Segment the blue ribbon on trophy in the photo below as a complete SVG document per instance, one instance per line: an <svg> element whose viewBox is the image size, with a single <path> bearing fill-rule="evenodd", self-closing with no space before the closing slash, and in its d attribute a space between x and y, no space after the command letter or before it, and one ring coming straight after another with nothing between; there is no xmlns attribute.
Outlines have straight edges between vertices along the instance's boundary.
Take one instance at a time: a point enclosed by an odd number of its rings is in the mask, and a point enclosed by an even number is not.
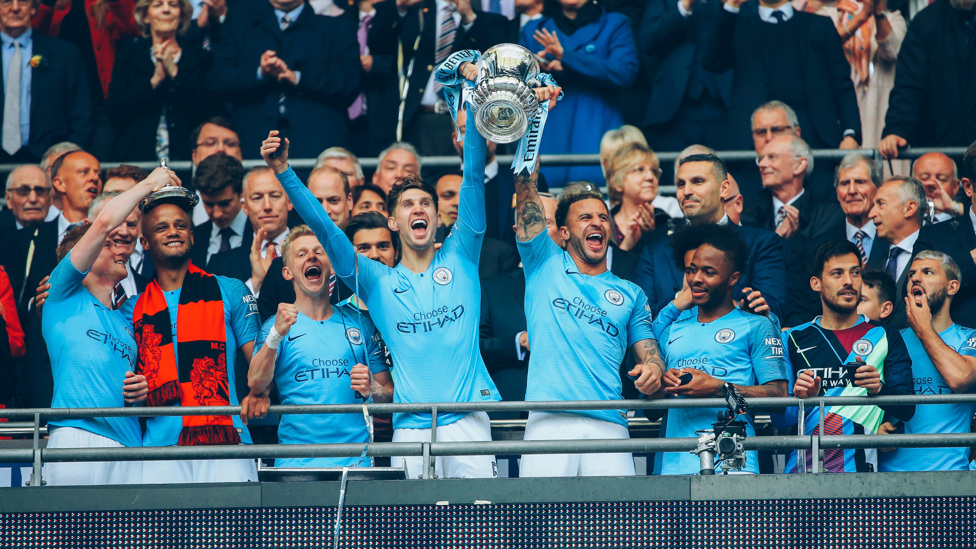
<svg viewBox="0 0 976 549"><path fill-rule="evenodd" d="M464 101L468 101L477 131L487 139L497 143L519 142L512 166L516 174L531 171L538 157L539 144L548 114L548 102L540 104L535 95L534 87L557 85L553 76L540 72L538 60L529 50L516 44L498 44L481 54L475 50L466 50L453 54L438 67L434 77L443 87L449 108L456 124L457 110ZM478 80L474 84L461 76L458 70L463 62L473 62L479 67Z"/></svg>

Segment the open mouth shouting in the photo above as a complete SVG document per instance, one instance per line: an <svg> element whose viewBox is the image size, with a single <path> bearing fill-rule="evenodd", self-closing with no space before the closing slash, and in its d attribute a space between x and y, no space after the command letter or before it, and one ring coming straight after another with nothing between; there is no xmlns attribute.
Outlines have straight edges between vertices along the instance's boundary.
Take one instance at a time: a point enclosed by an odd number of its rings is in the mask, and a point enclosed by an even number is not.
<svg viewBox="0 0 976 549"><path fill-rule="evenodd" d="M604 247L606 238L602 231L596 231L586 234L584 239L587 246L591 251L601 252Z"/></svg>
<svg viewBox="0 0 976 549"><path fill-rule="evenodd" d="M321 267L317 265L309 265L305 270L303 274L306 280L310 283L315 284L320 283L323 279L323 271Z"/></svg>
<svg viewBox="0 0 976 549"><path fill-rule="evenodd" d="M419 218L413 220L410 224L410 228L413 235L417 240L421 240L426 237L429 226L429 222L424 219Z"/></svg>
<svg viewBox="0 0 976 549"><path fill-rule="evenodd" d="M926 298L926 294L924 289L920 284L916 283L911 286L911 294L912 298L916 305L921 306L923 302Z"/></svg>

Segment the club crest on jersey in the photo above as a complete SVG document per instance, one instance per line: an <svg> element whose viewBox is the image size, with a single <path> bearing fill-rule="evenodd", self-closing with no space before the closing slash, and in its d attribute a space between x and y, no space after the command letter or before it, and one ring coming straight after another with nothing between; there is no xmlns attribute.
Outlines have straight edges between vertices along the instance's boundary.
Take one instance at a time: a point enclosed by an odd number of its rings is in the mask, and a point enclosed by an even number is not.
<svg viewBox="0 0 976 549"><path fill-rule="evenodd" d="M859 339L853 344L852 349L855 355L859 356L864 357L870 354L873 350L873 344L869 340L863 339Z"/></svg>
<svg viewBox="0 0 976 549"><path fill-rule="evenodd" d="M622 305L624 301L624 297L621 293L617 291L612 289L608 289L605 293L605 297L607 301L613 305L617 306Z"/></svg>
<svg viewBox="0 0 976 549"><path fill-rule="evenodd" d="M346 328L346 336L348 341L354 345L361 345L363 341L362 334L359 329L354 327Z"/></svg>
<svg viewBox="0 0 976 549"><path fill-rule="evenodd" d="M433 272L433 279L437 284L442 285L446 285L451 282L453 278L453 274L448 268L444 267L440 267Z"/></svg>
<svg viewBox="0 0 976 549"><path fill-rule="evenodd" d="M721 344L726 344L734 340L735 336L735 332L731 329L726 328L718 331L715 336L715 341Z"/></svg>

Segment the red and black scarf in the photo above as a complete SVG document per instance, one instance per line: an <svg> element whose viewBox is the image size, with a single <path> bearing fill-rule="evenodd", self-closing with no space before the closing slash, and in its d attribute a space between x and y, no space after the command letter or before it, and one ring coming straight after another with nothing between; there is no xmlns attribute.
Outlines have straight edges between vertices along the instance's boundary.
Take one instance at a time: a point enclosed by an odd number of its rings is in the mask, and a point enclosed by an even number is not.
<svg viewBox="0 0 976 549"><path fill-rule="evenodd" d="M222 406L230 404L226 354L226 338L224 308L218 281L215 277L190 264L183 283L178 303L177 322L178 357L173 351L172 325L164 293L155 279L150 282L136 304L133 315L135 336L139 351L138 371L146 377L149 387L147 404L151 406L164 406L179 403L183 406ZM184 416L179 442L180 446L232 444L240 444L240 437L230 416Z"/></svg>

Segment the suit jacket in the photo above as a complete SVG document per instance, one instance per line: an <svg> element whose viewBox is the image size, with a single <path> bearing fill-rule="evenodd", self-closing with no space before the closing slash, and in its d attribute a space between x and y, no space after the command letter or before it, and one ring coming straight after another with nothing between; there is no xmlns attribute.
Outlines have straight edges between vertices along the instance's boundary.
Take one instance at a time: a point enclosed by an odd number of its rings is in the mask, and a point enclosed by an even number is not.
<svg viewBox="0 0 976 549"><path fill-rule="evenodd" d="M27 303L34 297L36 288L41 279L50 274L57 265L56 250L58 243L58 219L30 227L26 227L13 233L11 241L7 244L9 253L5 253L0 262L5 267L18 303L18 309L22 315L26 312ZM33 242L33 251L30 250Z"/></svg>
<svg viewBox="0 0 976 549"><path fill-rule="evenodd" d="M224 276L245 282L251 278L252 271L250 260L250 246L246 247L243 246L212 255L206 265L206 272L216 275Z"/></svg>
<svg viewBox="0 0 976 549"><path fill-rule="evenodd" d="M976 64L976 41L970 40L968 51L963 44L967 34L971 35L973 31L965 26L962 14L952 6L948 0L936 0L912 19L898 55L893 88L890 95L883 136L894 134L904 138L914 147L967 146L976 139L976 75L972 69Z"/></svg>
<svg viewBox="0 0 976 549"><path fill-rule="evenodd" d="M701 66L707 34L721 7L720 3L699 3L695 5L690 17L686 18L678 11L677 2L669 0L651 0L648 4L641 23L638 39L648 81L651 87L651 93L644 121L644 126L672 121L684 99L693 73L697 70L703 70ZM716 75L722 102L726 105L731 104L732 70L728 70Z"/></svg>
<svg viewBox="0 0 976 549"><path fill-rule="evenodd" d="M735 297L740 297L742 288L751 287L762 292L772 312L782 319L787 293L785 253L783 239L768 230L730 225L732 229L736 230L748 245L750 252L746 269L735 288ZM668 304L683 285L684 273L674 262L670 236L664 235L653 243L645 247L638 263L635 283L643 289L655 314Z"/></svg>
<svg viewBox="0 0 976 549"><path fill-rule="evenodd" d="M900 330L908 327L904 300L907 294L908 272L910 268L906 267L895 282L896 288L896 296L893 303L894 307L893 311L885 321L887 326ZM891 246L888 242L878 238L874 242L871 254L867 263L867 269L885 272L889 251ZM918 240L916 240L916 250L920 251L926 248L918 248Z"/></svg>
<svg viewBox="0 0 976 549"><path fill-rule="evenodd" d="M839 36L830 18L796 11L789 23L793 24L801 60L797 68L802 74L802 84L806 98L806 105L790 105L797 111L803 111L809 116L808 120L800 120L806 140L816 149L818 145L835 148L841 143L843 130L853 129L859 142L861 127L857 101L850 75L850 66L844 55ZM703 64L706 69L718 72L734 69L729 117L730 147L737 149L751 149L753 145L749 131L751 115L755 108L768 101L781 98L769 96L768 81L777 76L777 68L769 66L768 53L779 45L770 43L768 33L773 25L762 21L757 11L744 9L737 15L721 8L708 37Z"/></svg>
<svg viewBox="0 0 976 549"><path fill-rule="evenodd" d="M194 240L194 245L191 251L191 259L194 264L201 268L208 265L207 251L213 226L213 221L208 221L193 228ZM250 222L246 222L242 238L241 248L248 254L253 241L253 229ZM249 260L248 261L248 271L250 271Z"/></svg>
<svg viewBox="0 0 976 549"><path fill-rule="evenodd" d="M480 350L488 371L496 385L503 400L524 400L528 362L528 354L519 361L516 349L516 335L527 330L526 317L524 309L525 287L525 277L522 268L517 269L482 280L480 331ZM519 412L497 412L490 414L493 419L516 419L525 415Z"/></svg>
<svg viewBox="0 0 976 549"><path fill-rule="evenodd" d="M960 267L962 277L960 289L952 299L950 314L955 323L969 327L976 327L976 266L971 255L971 250L976 249L976 238L969 210L965 215L922 228L913 250L913 255L925 250L936 250L950 255Z"/></svg>
<svg viewBox="0 0 976 549"><path fill-rule="evenodd" d="M315 158L324 148L348 145L348 108L361 88L363 71L360 61L355 25L346 18L317 16L307 2L302 12L286 31L282 31L270 4L254 8L247 16L227 21L213 47L214 63L209 75L209 87L231 103L231 118L243 144L244 158L259 158L259 149L252 144L261 143L271 129L280 129L291 139L290 156L294 158ZM257 77L260 57L266 50L272 50L301 76L297 86ZM286 114L279 117L279 99L283 93Z"/></svg>
<svg viewBox="0 0 976 549"><path fill-rule="evenodd" d="M812 192L808 190L801 195L797 199L793 204L799 211L799 236L803 237L811 250L821 243L839 232L843 233L845 221L844 214L836 200L829 202L817 202ZM776 231L776 216L773 210L772 193L764 188L760 193L752 207L747 207L743 213L742 220L743 224L753 226L771 231Z"/></svg>
<svg viewBox="0 0 976 549"><path fill-rule="evenodd" d="M169 135L169 160L190 160L192 149L190 138L193 129L217 110L206 88L202 85L210 68L212 56L197 43L181 40L181 55L176 78L165 80L154 90L150 83L156 66L150 61L151 39L142 37L125 41L118 50L106 108L106 112L118 131L116 138L115 157L120 160L156 161L156 136L161 114L165 108L166 122Z"/></svg>
<svg viewBox="0 0 976 549"><path fill-rule="evenodd" d="M399 17L395 9L382 11L382 20L376 21L370 35L371 44L381 40L378 35L387 36L382 49L390 48L393 53L402 47L402 73L408 75L408 69L412 63L407 93L395 107L403 109L402 128L407 128L420 108L422 98L434 65L437 25L437 10L435 0L425 0L409 8L405 16ZM489 48L505 40L507 18L497 14L481 12L479 3L474 3L477 16L470 29L465 30L462 24L458 26L452 51L475 49L483 52ZM398 37L398 43L389 40ZM379 20L381 13L378 9L377 16Z"/></svg>
<svg viewBox="0 0 976 549"><path fill-rule="evenodd" d="M39 160L48 147L62 141L70 141L86 148L89 144L92 132L92 97L80 54L75 46L67 41L45 35L35 31L32 35L32 51L34 57L40 56L42 60L39 67L31 69L31 85L30 128L28 142L15 158L28 158ZM0 161L9 161L12 157L0 149ZM0 98L6 91L0 90Z"/></svg>

